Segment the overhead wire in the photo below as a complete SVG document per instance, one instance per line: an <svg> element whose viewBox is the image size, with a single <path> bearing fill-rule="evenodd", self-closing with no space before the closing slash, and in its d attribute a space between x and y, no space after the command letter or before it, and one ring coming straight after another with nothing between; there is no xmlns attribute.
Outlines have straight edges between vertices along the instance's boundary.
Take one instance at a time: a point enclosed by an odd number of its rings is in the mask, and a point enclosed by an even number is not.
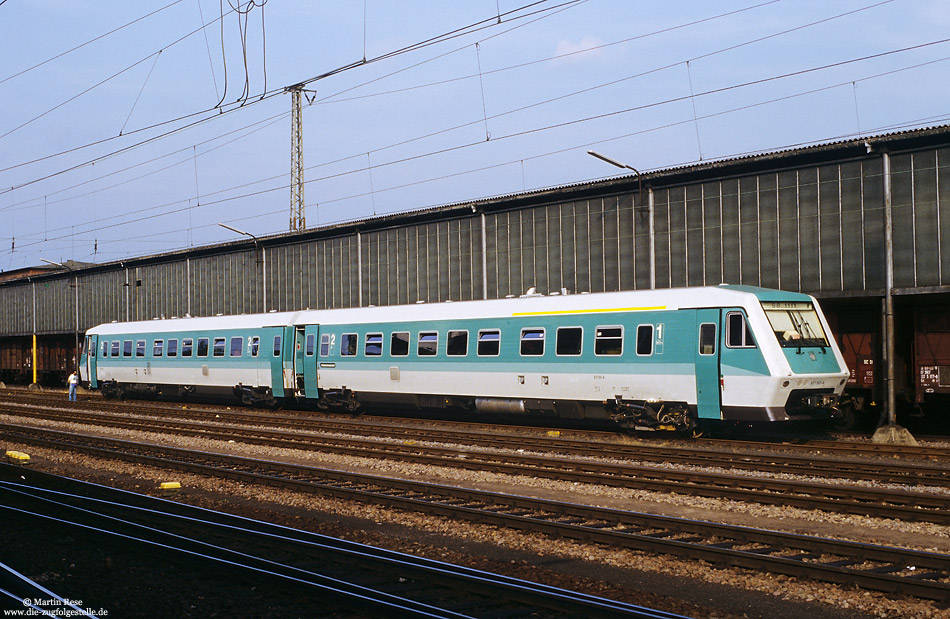
<svg viewBox="0 0 950 619"><path fill-rule="evenodd" d="M639 35L586 50L577 51L564 54L557 54L551 57L511 66L510 68L516 68L553 60L576 54L590 51L619 44L646 37L669 32L690 26L702 24L712 20L730 16L753 9L760 8L780 1L782 0L769 0L769 1L712 16L647 33ZM467 49L468 45L465 45L425 60L374 79L360 84L351 88L327 96L322 99L318 99L317 103L324 102L328 99L335 97L342 93L371 84L378 81L424 64L462 50ZM425 134L409 140L402 141L374 151L376 152L397 146L401 146L419 140L424 139L471 125L473 123L466 123L431 133ZM532 20L528 22L520 24L490 37L480 40L480 42L484 42L493 38L507 34L517 29L534 23L539 20ZM586 89L580 91L576 91L577 94L583 93L601 87L614 84L624 80L630 79L648 74L652 71L644 72L605 84ZM200 112L170 120L163 124L180 121L188 118L192 116L202 114L210 110L204 110ZM530 106L491 116L494 118L513 112L520 111L527 109L532 106ZM757 41L786 33L801 28L796 28L758 39ZM503 68L492 71L486 71L486 74L507 70L507 68ZM90 162L83 162L75 167L80 167L88 163L93 163L100 160L97 159ZM559 99L558 98L535 103L534 106ZM557 14L566 9L564 8L558 8L558 10L552 12L551 15ZM7 171L19 166L11 166L13 167L0 169L0 172ZM159 124L150 126L139 130L155 128L162 125ZM37 163L47 158L42 158L25 163ZM709 54L705 54L703 58L720 52L718 50ZM659 68L652 70L655 71L677 64L675 63L664 67ZM224 0L220 0L223 18L223 5ZM72 153L74 149L59 154ZM187 125L183 128L189 128L195 125ZM48 180L48 176L38 180ZM21 185L14 188L17 189L21 188L25 185ZM807 25L813 25L821 22L815 22ZM97 145L102 143L102 141L92 144ZM574 93L570 93L563 96L570 96ZM65 171L70 171L76 168L70 168ZM348 159L352 157L344 157L343 160ZM116 138L109 138L105 141L111 140ZM0 190L0 194L4 193L4 190ZM566 8L570 8L576 5L572 5ZM741 47L741 45L729 48ZM468 79L466 77L457 79ZM223 19L221 21L223 29ZM148 142L143 142L139 144L144 144ZM820 20L823 22L829 20ZM537 19L544 19L542 17ZM830 19L839 16L835 16ZM222 99L226 96L225 94ZM108 157L109 155L103 156Z"/></svg>
<svg viewBox="0 0 950 619"><path fill-rule="evenodd" d="M195 112L127 132L126 136L182 121L198 116L206 116L186 125L170 129L163 133L143 140L139 142L28 181L6 188L0 189L0 195L56 177L92 163L102 161L141 146L158 140L247 106L233 106L229 108L219 108L220 103L214 107ZM347 64L298 84L308 84L320 79L388 58L422 48L412 45L392 51L366 61L359 61ZM53 154L1 168L0 173L46 160L118 139L118 136L112 136ZM426 40L448 40L469 34L466 26ZM265 92L257 101L251 101L249 106L285 92L289 86ZM588 0L568 0L552 8L558 8L568 5L573 5ZM544 9L524 16L517 16L513 19L519 19L553 9ZM550 0L539 0L524 6L531 7ZM505 14L518 12L523 9L516 9Z"/></svg>
<svg viewBox="0 0 950 619"><path fill-rule="evenodd" d="M31 66L4 78L0 79L0 85L19 76L43 66L60 58L133 25L178 4L185 0L175 0L170 3L151 12L115 28L96 37Z"/></svg>
<svg viewBox="0 0 950 619"><path fill-rule="evenodd" d="M273 180L271 179L276 178L278 177L273 177L270 179L265 179L259 182L264 182L267 180ZM355 157L355 154L353 157L348 157L337 161L341 161L346 159ZM531 130L526 133L530 133L536 131L537 131L537 129L533 130ZM283 116L285 115L278 115L278 116L274 118L278 118ZM167 167L171 167L172 166L168 166L165 168L162 169L167 169ZM703 94L707 94L705 93L701 93L701 95ZM903 51L901 50L896 50L899 51ZM466 146L468 145L464 145L463 147ZM816 70L818 69L814 69L812 70ZM511 136L507 136L505 137L509 137ZM174 164L172 165L176 165L178 164ZM662 103L663 102L659 103L662 104ZM323 165L325 164L320 164ZM315 179L318 180L320 179Z"/></svg>
<svg viewBox="0 0 950 619"><path fill-rule="evenodd" d="M503 137L513 137L536 131L546 130L555 127L565 126L561 124L559 125L554 125L551 127L540 128L525 132L518 133ZM812 70L820 70L821 68L825 68L829 66L834 66L838 64L844 64L842 63L836 63L831 65L826 65L826 67L819 67L804 71L787 74L785 76L798 74ZM601 116L579 119L571 122L586 122L596 118L603 117ZM914 47L904 48L904 50L896 50L886 53L895 53L898 51L903 51L907 49L914 49L922 46L912 46ZM701 93L695 96L703 96L712 92L720 91L725 89L718 89L718 90ZM749 82L745 84L732 86L732 88L739 87L750 84L756 83L758 82ZM947 40L943 40L921 45L929 45L947 41ZM629 108L631 109L620 111L614 113L623 113L637 108ZM271 191L286 188L286 186L264 191ZM864 58L873 58L884 54L878 54ZM380 165L391 165L396 162L389 163L379 164L376 167ZM776 76L767 79L779 79L780 76ZM856 59L848 62L854 62L860 59ZM258 195L257 193L248 195ZM229 198L231 199L236 199L237 198ZM883 4L882 2L877 4ZM847 82L851 84L851 81ZM438 152L444 152L443 150ZM496 167L495 165L490 167ZM314 180L320 180L319 178Z"/></svg>
<svg viewBox="0 0 950 619"><path fill-rule="evenodd" d="M553 102L588 93L634 79L676 67L689 62L710 57L794 32L821 24L889 3L895 0L885 0L871 5L776 32L689 58L682 59L603 83L577 90L488 116L485 122L516 113L526 111ZM484 121L474 120L438 130L378 149L374 152L414 142L479 124ZM709 20L698 20L690 24L698 24ZM657 33L668 32L674 28L667 28ZM721 16L727 16L737 13L734 11ZM751 8L757 8L765 5L761 4Z"/></svg>
<svg viewBox="0 0 950 619"><path fill-rule="evenodd" d="M0 140L44 117L50 113L58 109L108 82L158 54L163 50L174 46L200 31L205 27L204 25L200 28L196 29L181 37L159 50L150 54L128 66L88 88L45 111L33 118L0 135ZM6 168L2 171L12 168Z"/></svg>
<svg viewBox="0 0 950 619"><path fill-rule="evenodd" d="M855 80L848 80L763 101L744 105L717 112L699 116L699 120L707 119L770 104L849 85L854 81L865 81L939 62L950 61L950 57L943 58L871 75ZM522 159L529 160L578 149L579 148L642 134L694 122L694 118L692 116L683 120L633 132L623 135L572 146L528 157ZM385 167L483 144L481 140L377 164L373 168ZM192 206L187 206L155 215L142 216L92 229L79 230L79 234L113 228L176 214L187 211ZM502 163L498 163L474 170L470 170L392 187L374 190L375 194L429 182L433 182L477 171L482 171L516 163L518 159ZM286 191L290 184L281 185L243 194L205 202L203 206L210 206L241 199L251 198L278 191ZM606 115L596 115L590 117L501 136L497 140L508 139L542 131L550 130L574 123L587 122L601 118ZM800 71L735 85L727 88L739 88L809 72L810 70ZM365 172L368 168L362 168L309 180L309 184L358 173ZM73 232L33 242L21 243L21 247L28 247L42 242L72 238ZM327 204L364 196L365 193L333 199L323 199L322 203ZM190 200L178 200L148 209L165 208ZM676 98L648 104L648 106L662 105L683 99ZM47 230L53 232L75 228L75 225ZM696 95L703 96L724 89L715 89ZM282 214L283 210L268 212L263 215ZM639 107L622 110L627 112L639 109ZM811 70L820 70L826 67L818 67ZM877 54L870 57L881 56Z"/></svg>

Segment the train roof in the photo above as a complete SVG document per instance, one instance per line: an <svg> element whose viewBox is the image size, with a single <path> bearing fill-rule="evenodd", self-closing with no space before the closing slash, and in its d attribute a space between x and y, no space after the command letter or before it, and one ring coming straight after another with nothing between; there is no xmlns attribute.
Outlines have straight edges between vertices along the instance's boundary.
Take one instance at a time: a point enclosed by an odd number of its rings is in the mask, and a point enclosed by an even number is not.
<svg viewBox="0 0 950 619"><path fill-rule="evenodd" d="M222 315L210 317L185 317L163 318L144 321L104 323L88 330L87 335L103 335L135 333L149 333L163 331L200 331L225 328L259 328L271 326L285 326L296 323L295 317L301 312L273 312L269 313L238 315Z"/></svg>
<svg viewBox="0 0 950 619"><path fill-rule="evenodd" d="M808 295L763 288L745 286L721 285L722 286L575 294L527 295L516 298L435 303L420 303L412 305L324 310L313 312L301 312L299 319L302 323L341 324L356 322L439 320L446 319L508 317L568 313L594 313L622 311L666 310L723 306L741 306L750 303L752 299L780 301L810 300Z"/></svg>
<svg viewBox="0 0 950 619"><path fill-rule="evenodd" d="M261 314L163 319L137 322L103 324L89 330L88 334L149 333L161 331L199 331L224 328L239 329L308 324L347 324L357 322L433 321L438 320L538 316L554 314L575 314L626 311L666 310L725 306L734 307L747 305L755 300L788 301L811 300L806 294L749 286L722 285L716 286L616 292L544 295L529 294L516 298L434 303L419 303L410 305L276 312Z"/></svg>

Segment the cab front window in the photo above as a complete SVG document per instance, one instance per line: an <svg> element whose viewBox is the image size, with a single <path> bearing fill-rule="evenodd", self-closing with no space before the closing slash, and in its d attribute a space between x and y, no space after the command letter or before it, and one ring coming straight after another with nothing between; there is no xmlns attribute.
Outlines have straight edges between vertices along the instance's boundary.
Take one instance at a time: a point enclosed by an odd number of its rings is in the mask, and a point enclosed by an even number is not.
<svg viewBox="0 0 950 619"><path fill-rule="evenodd" d="M763 301L762 305L774 333L781 346L787 348L818 347L825 347L829 345L816 310L811 302L768 302Z"/></svg>

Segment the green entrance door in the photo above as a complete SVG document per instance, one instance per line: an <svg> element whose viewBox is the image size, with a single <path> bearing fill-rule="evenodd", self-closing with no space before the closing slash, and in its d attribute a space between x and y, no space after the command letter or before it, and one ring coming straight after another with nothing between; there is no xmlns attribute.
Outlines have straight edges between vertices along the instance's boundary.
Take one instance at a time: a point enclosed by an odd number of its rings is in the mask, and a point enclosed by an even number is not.
<svg viewBox="0 0 950 619"><path fill-rule="evenodd" d="M697 394L697 416L702 419L721 419L721 382L719 359L719 339L720 309L705 309L697 311L697 339L698 343L695 358L695 370Z"/></svg>

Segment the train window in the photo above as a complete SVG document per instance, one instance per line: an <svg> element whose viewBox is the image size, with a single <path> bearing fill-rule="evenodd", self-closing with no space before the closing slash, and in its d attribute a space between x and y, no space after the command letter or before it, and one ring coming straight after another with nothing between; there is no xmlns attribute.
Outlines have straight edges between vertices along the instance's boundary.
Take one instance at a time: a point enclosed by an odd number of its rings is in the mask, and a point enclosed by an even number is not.
<svg viewBox="0 0 950 619"><path fill-rule="evenodd" d="M207 357L209 349L209 338L198 338L197 342L197 346L196 355L200 357Z"/></svg>
<svg viewBox="0 0 950 619"><path fill-rule="evenodd" d="M232 337L230 340L230 357L241 357L243 353L243 349L244 341L243 337Z"/></svg>
<svg viewBox="0 0 950 619"><path fill-rule="evenodd" d="M410 332L393 332L391 335L391 339L390 356L408 356L410 344Z"/></svg>
<svg viewBox="0 0 950 619"><path fill-rule="evenodd" d="M252 357L257 357L259 353L260 345L260 336L254 336L249 339L249 352Z"/></svg>
<svg viewBox="0 0 950 619"><path fill-rule="evenodd" d="M105 341L103 341L101 345L101 357L108 357L109 347L109 342Z"/></svg>
<svg viewBox="0 0 950 619"><path fill-rule="evenodd" d="M544 352L544 346L545 330L540 328L527 328L521 330L521 342L520 351L522 356L541 356Z"/></svg>
<svg viewBox="0 0 950 619"><path fill-rule="evenodd" d="M193 350L193 339L189 338L182 339L181 357L191 357Z"/></svg>
<svg viewBox="0 0 950 619"><path fill-rule="evenodd" d="M159 339L160 340L154 340L153 345L153 357L162 357L164 352L164 341Z"/></svg>
<svg viewBox="0 0 950 619"><path fill-rule="evenodd" d="M731 348L755 348L756 345L750 329L744 316L741 312L731 312L726 314L726 345Z"/></svg>
<svg viewBox="0 0 950 619"><path fill-rule="evenodd" d="M273 356L278 358L281 354L281 349L282 339L280 335L275 335L273 342Z"/></svg>
<svg viewBox="0 0 950 619"><path fill-rule="evenodd" d="M699 355L712 355L716 353L716 324L712 323L702 323L700 326L699 341Z"/></svg>
<svg viewBox="0 0 950 619"><path fill-rule="evenodd" d="M418 336L418 341L417 354L420 356L433 356L437 354L438 348L438 332L420 332Z"/></svg>
<svg viewBox="0 0 950 619"><path fill-rule="evenodd" d="M382 354L383 340L383 333L368 333L365 337L364 354L367 356L379 356Z"/></svg>
<svg viewBox="0 0 950 619"><path fill-rule="evenodd" d="M573 356L580 355L582 351L582 337L583 331L581 327L559 327L556 332L556 354L559 356Z"/></svg>
<svg viewBox="0 0 950 619"><path fill-rule="evenodd" d="M636 354L639 356L648 356L653 354L653 338L654 328L652 324L650 325L639 325L637 329L637 335Z"/></svg>
<svg viewBox="0 0 950 619"><path fill-rule="evenodd" d="M446 352L447 356L463 356L467 355L468 336L468 331L450 330L447 335Z"/></svg>
<svg viewBox="0 0 950 619"><path fill-rule="evenodd" d="M221 357L225 356L226 338L221 337L219 338L214 338L213 345L213 357ZM201 340L199 340L199 350L200 348L200 344ZM199 354L200 356L200 349Z"/></svg>
<svg viewBox="0 0 950 619"><path fill-rule="evenodd" d="M136 340L135 355L137 357L144 357L146 350L146 340Z"/></svg>
<svg viewBox="0 0 950 619"><path fill-rule="evenodd" d="M358 335L354 333L344 334L341 337L341 356L354 356L357 354L358 344Z"/></svg>
<svg viewBox="0 0 950 619"><path fill-rule="evenodd" d="M478 332L477 353L478 356L498 356L500 352L500 331L496 329L491 330L481 330Z"/></svg>
<svg viewBox="0 0 950 619"><path fill-rule="evenodd" d="M123 340L123 357L132 357L132 352L133 342L130 340Z"/></svg>
<svg viewBox="0 0 950 619"><path fill-rule="evenodd" d="M597 326L595 334L595 355L621 355L623 348L623 327L617 326Z"/></svg>
<svg viewBox="0 0 950 619"><path fill-rule="evenodd" d="M111 357L118 357L120 354L120 341L111 341Z"/></svg>
<svg viewBox="0 0 950 619"><path fill-rule="evenodd" d="M167 348L166 353L168 357L173 357L177 356L178 350L178 345L179 341L176 339L169 339L167 342Z"/></svg>
<svg viewBox="0 0 950 619"><path fill-rule="evenodd" d="M306 337L305 348L305 352L306 356L313 356L315 353L315 334L308 334Z"/></svg>
<svg viewBox="0 0 950 619"><path fill-rule="evenodd" d="M331 334L321 334L320 357L326 357L330 355L331 343Z"/></svg>

